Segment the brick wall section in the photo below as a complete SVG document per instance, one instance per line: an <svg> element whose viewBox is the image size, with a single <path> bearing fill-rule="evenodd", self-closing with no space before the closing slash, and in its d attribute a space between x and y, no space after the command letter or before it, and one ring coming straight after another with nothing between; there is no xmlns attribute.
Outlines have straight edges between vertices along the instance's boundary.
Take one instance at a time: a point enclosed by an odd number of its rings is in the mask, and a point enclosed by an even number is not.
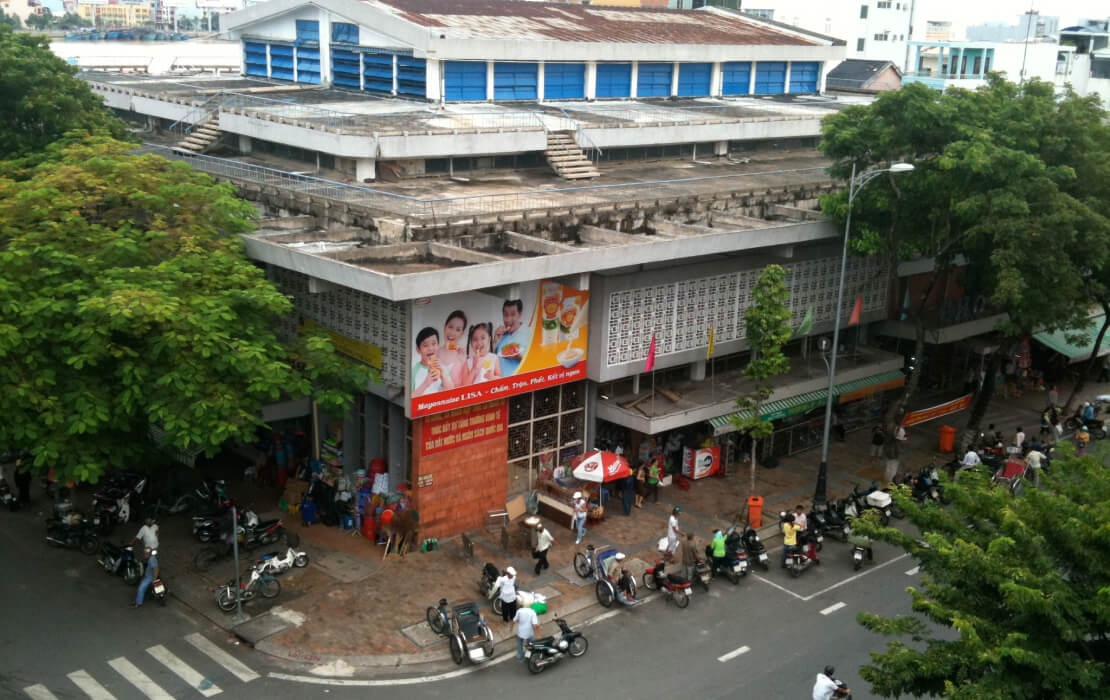
<svg viewBox="0 0 1110 700"><path fill-rule="evenodd" d="M418 510L421 526L421 539L429 537L445 538L485 525L486 510L503 508L507 497L507 435L503 433L489 439L422 457L418 438L413 440L413 481L415 506ZM422 434L424 419L414 419L414 438ZM431 475L432 485L419 487L420 477ZM474 407L475 412L487 411L491 404Z"/></svg>

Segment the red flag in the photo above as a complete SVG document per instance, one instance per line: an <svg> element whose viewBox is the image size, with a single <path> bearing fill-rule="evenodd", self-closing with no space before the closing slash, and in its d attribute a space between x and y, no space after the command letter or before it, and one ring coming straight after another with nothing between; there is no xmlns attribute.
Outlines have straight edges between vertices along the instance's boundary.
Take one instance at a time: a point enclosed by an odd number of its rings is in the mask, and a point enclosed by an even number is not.
<svg viewBox="0 0 1110 700"><path fill-rule="evenodd" d="M650 372L653 370L655 362L656 346L656 338L655 333L653 333L645 363L644 371L645 373Z"/></svg>
<svg viewBox="0 0 1110 700"><path fill-rule="evenodd" d="M859 295L852 310L848 324L849 326L854 325L859 323L861 319L862 309L862 295Z"/></svg>

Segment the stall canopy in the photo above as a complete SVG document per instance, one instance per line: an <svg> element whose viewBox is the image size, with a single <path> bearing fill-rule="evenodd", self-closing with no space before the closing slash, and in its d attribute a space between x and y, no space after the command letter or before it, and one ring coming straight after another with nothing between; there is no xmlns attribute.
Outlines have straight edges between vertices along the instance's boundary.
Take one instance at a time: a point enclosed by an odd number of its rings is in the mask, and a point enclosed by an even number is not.
<svg viewBox="0 0 1110 700"><path fill-rule="evenodd" d="M897 388L904 385L906 375L900 370L894 370L836 385L833 390L840 403L857 400L878 392ZM802 413L825 404L828 394L826 388L791 397L772 401L762 406L761 415L765 420L775 420ZM735 431L733 419L747 417L752 412L744 410L711 419L709 423L713 426L715 436Z"/></svg>
<svg viewBox="0 0 1110 700"><path fill-rule="evenodd" d="M1104 315L1090 317L1087 327L1079 330L1059 330L1048 332L1041 332L1033 334L1034 339L1043 345L1067 358L1070 364L1085 360L1089 358L1096 339L1104 321ZM1110 354L1110 332L1108 332L1098 352L1099 357Z"/></svg>

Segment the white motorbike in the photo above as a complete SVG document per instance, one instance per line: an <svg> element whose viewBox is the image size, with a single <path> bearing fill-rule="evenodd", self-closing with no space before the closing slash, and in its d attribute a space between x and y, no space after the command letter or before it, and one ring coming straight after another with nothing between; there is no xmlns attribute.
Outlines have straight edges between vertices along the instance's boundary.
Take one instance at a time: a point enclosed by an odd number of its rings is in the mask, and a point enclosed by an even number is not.
<svg viewBox="0 0 1110 700"><path fill-rule="evenodd" d="M260 558L256 565L262 574L282 574L294 567L303 568L309 564L309 556L306 552L297 550L290 545L282 556L278 556L279 552L270 552Z"/></svg>

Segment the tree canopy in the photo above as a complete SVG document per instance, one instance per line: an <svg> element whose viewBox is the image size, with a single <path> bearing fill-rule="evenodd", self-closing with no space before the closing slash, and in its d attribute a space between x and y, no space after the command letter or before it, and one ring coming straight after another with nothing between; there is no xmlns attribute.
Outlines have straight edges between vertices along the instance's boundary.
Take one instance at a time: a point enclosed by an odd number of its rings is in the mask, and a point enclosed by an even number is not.
<svg viewBox="0 0 1110 700"><path fill-rule="evenodd" d="M31 452L36 470L54 466L61 479L94 480L110 465L131 464L149 450L151 426L164 430L169 447L214 452L226 439L254 440L263 404L289 397L312 396L327 410L343 413L354 390L365 389L369 374L337 357L327 336L309 334L288 342L276 335L280 320L291 312L291 303L245 255L238 234L252 230L255 210L232 190L185 165L150 155L129 155L131 145L105 137L74 134L50 146L34 168L0 180L0 395L4 396L5 421L0 421L0 446Z"/></svg>
<svg viewBox="0 0 1110 700"><path fill-rule="evenodd" d="M24 156L40 151L69 131L78 130L88 132L105 131L118 138L127 136L122 122L111 115L98 96L91 92L86 83L75 77L77 68L69 65L50 50L48 36L18 33L0 23L0 103L4 106L3 118L0 122L0 160Z"/></svg>
<svg viewBox="0 0 1110 700"><path fill-rule="evenodd" d="M914 173L882 177L858 193L853 210L853 247L858 253L884 255L893 270L898 262L923 258L936 261L923 288L904 311L917 334L916 356L921 356L928 313L939 293L938 285L956 267L966 265L963 282L976 284L996 307L1008 312L999 333L1011 338L1037 330L1085 326L1092 300L1092 276L1110 263L1110 219L1107 215L1110 183L1110 127L1096 98L1084 98L1068 92L1058 99L1051 84L1032 81L1019 86L992 75L986 86L977 90L950 89L942 93L915 82L879 96L873 104L847 108L824 119L822 148L834 161L832 173L846 179L854 163L861 171L904 161L915 165ZM825 196L822 207L842 221L847 212L847 192ZM893 418L915 390L922 365L918 363ZM977 413L981 415L991 394L982 391Z"/></svg>
<svg viewBox="0 0 1110 700"><path fill-rule="evenodd" d="M1100 696L1110 679L1110 537L1110 476L1099 458L1070 454L1053 462L1039 489L1028 488L1017 498L1004 488L992 486L984 473L961 472L957 481L945 483L950 505L944 509L931 502L922 508L902 493L895 495L911 523L922 532L920 539L861 519L856 529L902 547L921 564L923 586L909 588L914 614L891 619L863 612L858 620L871 630L894 638L860 673L881 696L942 696L955 699L1084 699Z"/></svg>

